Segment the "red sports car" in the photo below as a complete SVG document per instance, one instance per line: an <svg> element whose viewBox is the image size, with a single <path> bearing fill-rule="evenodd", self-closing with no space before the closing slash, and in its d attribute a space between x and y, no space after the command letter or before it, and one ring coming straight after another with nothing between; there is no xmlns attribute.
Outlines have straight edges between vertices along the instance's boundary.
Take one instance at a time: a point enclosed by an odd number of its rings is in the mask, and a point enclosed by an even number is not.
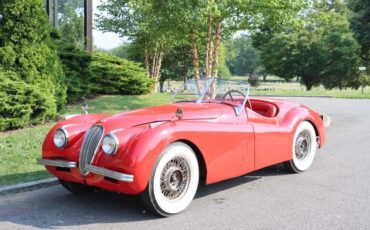
<svg viewBox="0 0 370 230"><path fill-rule="evenodd" d="M84 114L74 116L60 122L52 128L46 137L43 146L42 159L38 159L38 163L46 166L47 170L58 178L61 184L70 191L76 193L86 192L95 187L128 194L141 194L147 209L162 216L166 216L181 212L190 204L196 193L200 179L209 184L235 177L275 164L283 162L288 170L294 172L306 171L313 162L317 148L322 147L326 140L324 124L318 113L302 105L281 100L254 98L249 97L249 84L244 82L207 78L206 79L187 81L176 93L172 104L153 107L112 115L104 114Z"/></svg>

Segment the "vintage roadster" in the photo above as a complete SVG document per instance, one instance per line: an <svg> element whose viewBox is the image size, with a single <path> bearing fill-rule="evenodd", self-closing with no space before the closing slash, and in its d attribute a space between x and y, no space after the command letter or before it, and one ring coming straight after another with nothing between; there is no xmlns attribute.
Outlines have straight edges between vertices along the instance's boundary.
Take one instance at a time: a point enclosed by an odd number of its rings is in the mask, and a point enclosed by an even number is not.
<svg viewBox="0 0 370 230"><path fill-rule="evenodd" d="M167 216L181 212L190 204L196 193L200 181L209 184L235 177L275 164L283 162L288 170L295 173L305 171L312 165L317 148L325 145L326 137L323 122L318 113L300 104L273 99L252 98L248 97L250 88L249 83L209 78L193 80L184 83L174 96L174 103L126 112L114 115L102 114L83 114L70 117L54 126L47 135L43 144L42 157L37 163L45 166L50 173L57 177L62 185L68 190L74 193L86 192L95 187L127 194L141 194L147 209L162 216Z"/></svg>

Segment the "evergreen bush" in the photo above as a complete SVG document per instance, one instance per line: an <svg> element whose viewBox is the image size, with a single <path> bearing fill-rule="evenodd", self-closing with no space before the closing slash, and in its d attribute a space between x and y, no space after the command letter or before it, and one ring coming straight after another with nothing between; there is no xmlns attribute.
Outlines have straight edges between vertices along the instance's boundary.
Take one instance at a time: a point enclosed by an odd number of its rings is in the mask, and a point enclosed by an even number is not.
<svg viewBox="0 0 370 230"><path fill-rule="evenodd" d="M38 124L56 115L58 109L60 109L66 104L66 89L63 70L54 45L50 38L51 27L43 5L43 0L0 0L0 70L1 75L0 90L1 97L0 114L0 130L22 127L29 124Z"/></svg>
<svg viewBox="0 0 370 230"><path fill-rule="evenodd" d="M50 113L50 105L55 102L50 98L46 97L46 95L40 92L37 86L31 85L19 80L19 78L15 72L7 71L1 71L0 76L0 131L4 131L4 130L20 128L30 124L37 124L44 121L55 114Z"/></svg>
<svg viewBox="0 0 370 230"><path fill-rule="evenodd" d="M138 63L127 60L116 56L112 54L100 52L95 52L93 55L93 60L91 64L92 77L91 78L91 83L94 88L94 92L105 94L116 94L135 95L149 93L151 90L153 85L153 81L148 78L145 70Z"/></svg>
<svg viewBox="0 0 370 230"><path fill-rule="evenodd" d="M65 75L65 79L67 87L67 102L74 102L84 97L88 97L91 93L91 88L90 83L91 73L90 64L92 60L92 57L90 53L77 47L75 44L62 40L60 36L57 31L53 31L52 36L57 45L58 49L58 54L62 63Z"/></svg>

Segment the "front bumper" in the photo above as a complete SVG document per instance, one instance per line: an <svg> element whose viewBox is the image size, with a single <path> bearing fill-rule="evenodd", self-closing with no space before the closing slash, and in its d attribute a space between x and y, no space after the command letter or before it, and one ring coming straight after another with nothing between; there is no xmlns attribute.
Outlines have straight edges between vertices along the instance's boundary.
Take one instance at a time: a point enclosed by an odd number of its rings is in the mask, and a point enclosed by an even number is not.
<svg viewBox="0 0 370 230"><path fill-rule="evenodd" d="M134 175L122 173L110 170L104 168L91 165L87 165L86 168L87 171L106 177L114 179L119 181L126 182L133 182L134 180ZM37 158L37 163L40 165L49 166L53 166L63 168L67 168L71 169L73 168L77 168L78 164L77 162L68 161L60 160L39 159L38 159Z"/></svg>

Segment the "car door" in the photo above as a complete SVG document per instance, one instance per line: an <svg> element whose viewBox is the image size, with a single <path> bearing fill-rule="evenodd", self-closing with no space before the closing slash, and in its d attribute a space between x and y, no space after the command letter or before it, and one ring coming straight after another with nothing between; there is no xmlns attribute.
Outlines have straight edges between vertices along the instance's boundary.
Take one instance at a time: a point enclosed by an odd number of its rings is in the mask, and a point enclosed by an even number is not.
<svg viewBox="0 0 370 230"><path fill-rule="evenodd" d="M277 117L265 117L247 108L248 121L252 126L254 131L255 137L254 139L255 143L254 147L255 155L255 163L254 168L255 170L263 168L289 159L284 159L287 154L289 144L289 140L287 132L279 126L279 121Z"/></svg>

